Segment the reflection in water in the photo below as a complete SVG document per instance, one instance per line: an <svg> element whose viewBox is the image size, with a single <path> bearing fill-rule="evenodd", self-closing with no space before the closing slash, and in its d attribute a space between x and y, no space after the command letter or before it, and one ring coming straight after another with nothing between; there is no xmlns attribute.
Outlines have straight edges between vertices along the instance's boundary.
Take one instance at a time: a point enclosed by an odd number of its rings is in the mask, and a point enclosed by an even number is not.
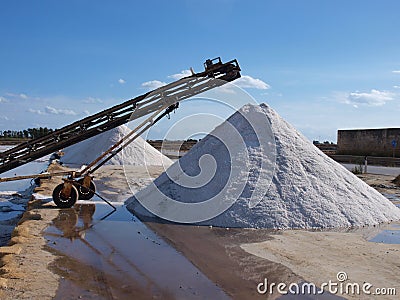
<svg viewBox="0 0 400 300"><path fill-rule="evenodd" d="M72 241L76 238L85 238L85 230L91 227L92 222L95 209L95 204L76 204L73 208L59 210L59 214L53 221L54 226L62 232L62 237L68 238Z"/></svg>
<svg viewBox="0 0 400 300"><path fill-rule="evenodd" d="M380 231L375 235L368 239L371 242L388 244L400 244L400 226L399 222L396 222L389 224L382 228L382 230Z"/></svg>
<svg viewBox="0 0 400 300"><path fill-rule="evenodd" d="M94 204L88 204L76 205L72 208L59 210L59 214L53 221L53 225L46 229L45 235L48 240L48 246L59 256L59 260L52 266L57 274L63 277L55 299L74 299L81 297L88 299L149 299L153 298L164 299L230 299L215 283L211 281L188 260L127 211L125 206L119 204L116 211L109 212L109 206L98 203ZM106 216L102 215L107 212Z"/></svg>

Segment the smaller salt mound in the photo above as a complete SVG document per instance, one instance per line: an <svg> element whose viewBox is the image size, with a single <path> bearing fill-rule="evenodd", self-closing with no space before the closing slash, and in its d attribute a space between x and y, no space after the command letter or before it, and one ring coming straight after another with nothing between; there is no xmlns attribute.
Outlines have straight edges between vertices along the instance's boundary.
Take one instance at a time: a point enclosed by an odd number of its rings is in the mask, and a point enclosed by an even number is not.
<svg viewBox="0 0 400 300"><path fill-rule="evenodd" d="M127 208L143 219L156 218L136 200L143 199L153 204L160 193L176 201L187 203L198 203L207 200L208 196L222 191L229 171L228 163L230 159L221 142L212 136L223 136L228 121L242 136L251 158L267 160L266 156L261 155L254 143L254 135L244 119L254 120L259 113L263 113L269 121L275 137L276 149L276 167L271 183L257 183L257 172L251 172L246 176L239 176L236 181L247 181L247 187L236 202L227 210L214 218L204 221L198 224L225 227L261 228L327 228L372 225L400 219L400 210L387 199L350 172L317 149L310 141L284 120L272 109L264 104L259 106L246 105L202 140L168 170L176 168L178 162L183 173L176 175L171 179L165 172L146 188L140 191L133 197L127 200ZM212 181L205 186L193 189L175 184L174 179L185 175L195 176L201 159L205 155L211 155L219 167ZM249 203L253 190L262 189L262 200L255 206L250 208ZM161 201L157 212L164 212L171 209ZM269 124L259 124L261 130ZM226 192L225 198L229 198L230 194Z"/></svg>
<svg viewBox="0 0 400 300"><path fill-rule="evenodd" d="M127 126L123 125L110 130L64 149L65 154L60 161L65 164L70 165L86 165L92 162L125 136L132 131ZM171 160L149 144L143 139L143 138L138 137L123 150L107 162L108 165L132 165L136 166L147 165L163 165L168 166L172 164Z"/></svg>

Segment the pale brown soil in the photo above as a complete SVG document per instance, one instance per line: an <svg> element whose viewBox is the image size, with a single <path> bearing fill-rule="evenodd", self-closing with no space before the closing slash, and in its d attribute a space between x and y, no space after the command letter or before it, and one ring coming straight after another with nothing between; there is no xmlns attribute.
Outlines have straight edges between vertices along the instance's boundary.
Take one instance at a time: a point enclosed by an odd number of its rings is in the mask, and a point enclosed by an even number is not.
<svg viewBox="0 0 400 300"><path fill-rule="evenodd" d="M388 175L366 174L359 174L357 176L369 185L373 187L378 191L387 197L394 196L399 198L400 199L400 186L396 183L394 181L395 177L393 176ZM400 200L395 200L396 201L391 201L396 205L400 204Z"/></svg>
<svg viewBox="0 0 400 300"><path fill-rule="evenodd" d="M348 278L347 282L363 284L365 282L371 283L374 287L385 288L395 288L400 292L400 269L399 265L400 257L400 245L376 243L367 241L362 231L350 232L313 232L298 230L291 230L275 236L270 240L259 243L248 243L241 245L244 250L259 257L284 265L303 278L320 286L324 282L332 281L337 282L337 272L346 272ZM348 297L360 299L360 295L342 295ZM382 299L398 299L397 296L387 296ZM361 295L362 300L368 295Z"/></svg>
<svg viewBox="0 0 400 300"><path fill-rule="evenodd" d="M357 176L369 185L373 187L382 193L388 193L400 195L400 186L393 182L394 178L396 177L389 175L384 175L372 174L366 173L368 174L358 174Z"/></svg>
<svg viewBox="0 0 400 300"><path fill-rule="evenodd" d="M58 212L57 208L48 204L42 205L41 201L32 198L28 205L27 210L23 215L13 232L9 246L0 247L0 281L1 285L0 294L0 299L52 299L56 293L59 281L59 276L50 271L48 267L57 257L46 250L46 241L43 235L44 230L51 224L53 219L57 216ZM60 178L55 177L48 180L43 180L40 187L36 191L47 194L51 194L53 187L62 182ZM67 169L56 164L52 164L49 168L50 172L63 171Z"/></svg>
<svg viewBox="0 0 400 300"><path fill-rule="evenodd" d="M53 262L56 257L44 249L46 242L42 234L52 220L57 214L57 210L48 208L44 209L40 208L33 208L26 211L18 225L14 230L9 246L5 246L0 248L1 257L0 262L1 266L0 271L0 280L1 284L0 299L50 299L54 296L58 286L59 277L48 269L48 265Z"/></svg>
<svg viewBox="0 0 400 300"><path fill-rule="evenodd" d="M400 175L399 175L395 177L392 182L397 186L400 186Z"/></svg>

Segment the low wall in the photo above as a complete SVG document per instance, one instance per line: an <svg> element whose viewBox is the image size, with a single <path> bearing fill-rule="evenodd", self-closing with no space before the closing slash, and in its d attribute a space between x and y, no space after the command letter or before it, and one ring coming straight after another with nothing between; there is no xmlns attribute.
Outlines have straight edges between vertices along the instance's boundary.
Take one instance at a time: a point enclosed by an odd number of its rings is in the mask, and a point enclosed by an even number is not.
<svg viewBox="0 0 400 300"><path fill-rule="evenodd" d="M400 157L400 128L387 128L385 129L370 129L348 130L338 130L338 143L337 154L344 155L374 156L391 157ZM396 140L396 147L393 147L392 142Z"/></svg>

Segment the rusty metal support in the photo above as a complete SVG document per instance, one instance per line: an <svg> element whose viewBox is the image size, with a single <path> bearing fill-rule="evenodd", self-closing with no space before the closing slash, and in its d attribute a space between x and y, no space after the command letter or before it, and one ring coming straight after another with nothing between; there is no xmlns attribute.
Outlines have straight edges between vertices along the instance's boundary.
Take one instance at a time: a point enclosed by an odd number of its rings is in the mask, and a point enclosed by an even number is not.
<svg viewBox="0 0 400 300"><path fill-rule="evenodd" d="M65 198L70 198L71 194L72 187L74 182L68 179L64 179L64 181L63 188L61 192L61 196Z"/></svg>
<svg viewBox="0 0 400 300"><path fill-rule="evenodd" d="M90 188L90 184L92 180L92 176L88 175L85 175L83 178L83 182L82 186L88 189Z"/></svg>

